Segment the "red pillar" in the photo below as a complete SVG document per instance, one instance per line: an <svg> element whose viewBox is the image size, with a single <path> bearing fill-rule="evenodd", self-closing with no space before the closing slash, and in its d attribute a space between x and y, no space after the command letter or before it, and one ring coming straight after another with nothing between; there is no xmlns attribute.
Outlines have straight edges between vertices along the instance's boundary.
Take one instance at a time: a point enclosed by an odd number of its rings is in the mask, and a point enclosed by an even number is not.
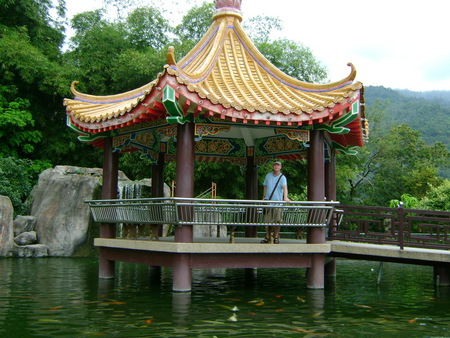
<svg viewBox="0 0 450 338"><path fill-rule="evenodd" d="M176 197L181 197L194 198L194 161L195 157L194 148L194 136L195 124L188 122L182 125L178 125L177 131L176 178ZM187 242L191 243L193 240L193 229L192 224L175 228L175 242Z"/></svg>
<svg viewBox="0 0 450 338"><path fill-rule="evenodd" d="M195 124L188 122L182 125L178 125L177 128L176 180L177 184L176 191L176 197L185 197L190 198L194 197L194 161L195 157L194 146L194 136ZM174 258L173 275L173 290L183 292L191 290L191 284L192 278L190 264L190 256L187 254L179 254ZM185 225L175 229L175 242L193 243L193 225Z"/></svg>
<svg viewBox="0 0 450 338"><path fill-rule="evenodd" d="M313 201L324 201L325 197L325 176L324 153L324 136L323 131L314 130L310 132L310 147L308 151L308 200ZM312 254L311 262L311 266L308 270L307 275L307 287L310 288L317 289L324 288L324 254ZM325 229L315 228L309 228L307 232L307 243L325 243Z"/></svg>
<svg viewBox="0 0 450 338"><path fill-rule="evenodd" d="M102 199L117 199L118 179L118 153L113 153L112 138L109 137L104 140L104 154L103 171L102 194ZM114 278L115 262L106 259L105 254L101 249L100 251L99 274L99 278ZM100 238L115 238L116 234L116 228L115 224L102 224L100 231Z"/></svg>

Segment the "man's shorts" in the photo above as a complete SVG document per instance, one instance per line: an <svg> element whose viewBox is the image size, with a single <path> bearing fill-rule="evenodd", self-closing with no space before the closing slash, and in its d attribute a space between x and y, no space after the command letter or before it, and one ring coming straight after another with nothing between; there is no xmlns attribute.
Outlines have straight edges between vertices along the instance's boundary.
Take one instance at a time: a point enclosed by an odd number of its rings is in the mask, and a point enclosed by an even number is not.
<svg viewBox="0 0 450 338"><path fill-rule="evenodd" d="M268 208L266 213L264 216L264 223L281 223L283 218L283 208Z"/></svg>

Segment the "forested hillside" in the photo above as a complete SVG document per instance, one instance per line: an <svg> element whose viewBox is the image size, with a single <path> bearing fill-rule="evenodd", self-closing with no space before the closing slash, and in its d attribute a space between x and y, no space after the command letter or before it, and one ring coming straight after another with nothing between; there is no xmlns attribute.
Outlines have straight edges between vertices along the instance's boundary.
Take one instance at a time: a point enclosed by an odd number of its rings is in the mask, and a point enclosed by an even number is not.
<svg viewBox="0 0 450 338"><path fill-rule="evenodd" d="M433 144L436 142L440 142L446 145L450 149L449 131L450 121L450 91L415 92L403 90L396 90L378 86L367 86L365 89L365 100L368 108L372 107L378 102L384 107L386 116L383 122L387 125L396 124L409 124L411 128L420 132L428 145Z"/></svg>

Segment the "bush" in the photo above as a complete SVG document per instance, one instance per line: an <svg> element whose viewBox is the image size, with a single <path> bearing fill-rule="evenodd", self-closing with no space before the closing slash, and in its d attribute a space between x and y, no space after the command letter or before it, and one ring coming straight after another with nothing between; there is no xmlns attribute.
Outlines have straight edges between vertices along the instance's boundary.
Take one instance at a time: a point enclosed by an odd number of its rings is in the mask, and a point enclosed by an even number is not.
<svg viewBox="0 0 450 338"><path fill-rule="evenodd" d="M446 179L440 186L433 188L427 194L419 203L418 207L422 209L430 210L445 211L450 211L450 180Z"/></svg>
<svg viewBox="0 0 450 338"><path fill-rule="evenodd" d="M12 157L7 157L5 158L0 158L0 195L9 197L14 208L14 215L24 215L29 214L30 205L27 199L33 187L37 182L40 172L52 166L48 161L34 161L27 159L19 159Z"/></svg>

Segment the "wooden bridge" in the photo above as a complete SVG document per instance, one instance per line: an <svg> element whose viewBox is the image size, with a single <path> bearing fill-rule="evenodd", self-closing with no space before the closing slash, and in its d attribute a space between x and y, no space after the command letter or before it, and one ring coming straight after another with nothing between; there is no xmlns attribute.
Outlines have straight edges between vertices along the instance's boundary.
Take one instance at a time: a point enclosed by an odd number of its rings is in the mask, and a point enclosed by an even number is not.
<svg viewBox="0 0 450 338"><path fill-rule="evenodd" d="M428 211L424 210L340 205L336 202L274 202L247 200L221 200L178 198L155 198L157 199L88 201L95 221L102 223L122 223L138 225L150 225L171 224L177 227L188 226L223 225L229 228L229 236L225 238L193 238L191 242L179 241L174 237L164 237L157 241L151 241L146 238L135 240L119 238L97 238L94 242L108 262L121 261L160 266L174 267L174 291L190 291L190 268L307 268L308 274L314 274L319 277L307 283L309 288L322 288L323 284L319 282L325 273L332 275L336 273L334 257L432 265L440 285L450 285L450 212ZM269 226L280 225L284 230L317 228L323 230L323 239L312 238L300 239L295 236L282 236L281 244L272 245L260 244L260 238L235 236L235 230L251 226ZM280 223L268 222L264 215L267 211L281 208L283 215Z"/></svg>

